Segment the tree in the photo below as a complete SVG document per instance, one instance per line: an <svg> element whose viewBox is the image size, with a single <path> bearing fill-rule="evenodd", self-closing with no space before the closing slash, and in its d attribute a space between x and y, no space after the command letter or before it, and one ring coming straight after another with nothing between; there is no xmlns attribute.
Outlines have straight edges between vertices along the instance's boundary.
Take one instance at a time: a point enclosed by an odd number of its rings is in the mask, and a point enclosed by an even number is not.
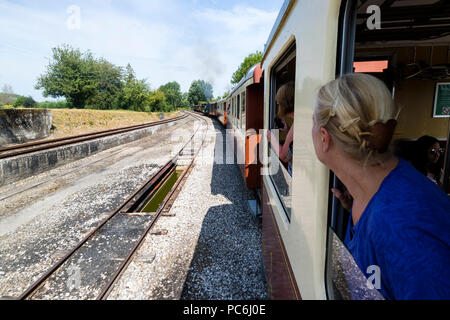
<svg viewBox="0 0 450 320"><path fill-rule="evenodd" d="M14 94L11 86L7 84L4 84L2 88L2 92L0 94L0 106L7 105L12 105L15 101L17 99L18 95Z"/></svg>
<svg viewBox="0 0 450 320"><path fill-rule="evenodd" d="M213 92L211 84L208 83L203 80L197 80L193 81L190 87L188 94L188 99L190 104L192 105L196 105L200 101L207 101L211 100L213 96Z"/></svg>
<svg viewBox="0 0 450 320"><path fill-rule="evenodd" d="M191 105L197 105L199 101L204 100L205 100L205 97L203 89L198 82L199 81L193 81L188 92L188 100Z"/></svg>
<svg viewBox="0 0 450 320"><path fill-rule="evenodd" d="M232 84L236 84L240 82L241 80L246 74L251 67L258 63L262 61L263 53L260 51L256 51L256 52L251 54L246 57L237 70L233 73L231 82Z"/></svg>
<svg viewBox="0 0 450 320"><path fill-rule="evenodd" d="M93 95L86 100L87 104L99 109L112 109L115 107L119 107L119 100L121 92L124 86L122 82L123 73L123 69L114 65L103 59L99 59L94 65L95 80L97 84L97 89Z"/></svg>
<svg viewBox="0 0 450 320"><path fill-rule="evenodd" d="M171 108L169 109L174 110L176 107L181 105L182 99L182 94L180 89L180 85L175 81L171 82L169 82L159 88L164 94L166 98L167 102L167 105Z"/></svg>
<svg viewBox="0 0 450 320"><path fill-rule="evenodd" d="M14 94L13 90L11 86L12 85L4 84L4 86L2 88L2 93L9 94Z"/></svg>
<svg viewBox="0 0 450 320"><path fill-rule="evenodd" d="M31 96L26 97L24 96L18 96L13 105L16 109L18 107L31 108L35 107L37 103Z"/></svg>
<svg viewBox="0 0 450 320"><path fill-rule="evenodd" d="M95 69L96 62L93 57L92 53L88 51L84 53L77 49L73 49L70 45L64 45L52 49L53 55L52 60L47 67L46 73L40 76L35 87L37 89L44 89L43 95L46 97L51 96L55 98L60 97L65 97L69 104L76 108L82 108L85 106L87 99L95 95L98 89L97 76Z"/></svg>
<svg viewBox="0 0 450 320"><path fill-rule="evenodd" d="M136 80L136 77L135 72L131 65L128 63L126 67L125 66L124 81L128 83L131 82L132 82Z"/></svg>
<svg viewBox="0 0 450 320"><path fill-rule="evenodd" d="M63 45L53 49L53 59L47 67L46 73L40 76L35 89L44 89L43 96L61 97L65 97L69 105L76 108L83 108L87 105L99 109L111 109L119 107L132 110L143 111L148 101L150 90L145 80L140 80L136 79L135 72L129 63L124 69L116 66L102 58L98 59L94 59L93 55L89 51L84 53L67 45Z"/></svg>
<svg viewBox="0 0 450 320"><path fill-rule="evenodd" d="M150 110L148 110L152 112L163 111L167 111L167 101L163 91L158 89L150 93L149 100L149 104Z"/></svg>
<svg viewBox="0 0 450 320"><path fill-rule="evenodd" d="M188 92L186 92L182 94L182 98L180 106L183 108L189 108L191 105L189 101L189 96Z"/></svg>
<svg viewBox="0 0 450 320"><path fill-rule="evenodd" d="M122 76L123 78L123 82L121 91L118 97L118 106L123 109L138 111L145 111L145 107L148 106L151 92L150 87L147 83L145 79L141 80L137 79L134 71L130 64L128 64Z"/></svg>
<svg viewBox="0 0 450 320"><path fill-rule="evenodd" d="M145 106L149 105L149 101L151 94L151 92L149 87L145 80L135 80L126 83L122 91L120 98L120 105L123 109L127 109L137 111L145 111Z"/></svg>

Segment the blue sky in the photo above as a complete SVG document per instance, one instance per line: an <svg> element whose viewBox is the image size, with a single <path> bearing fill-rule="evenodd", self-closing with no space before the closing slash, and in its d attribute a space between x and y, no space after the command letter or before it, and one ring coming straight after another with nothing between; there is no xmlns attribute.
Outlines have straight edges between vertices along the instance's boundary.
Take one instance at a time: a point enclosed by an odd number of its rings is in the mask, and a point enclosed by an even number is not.
<svg viewBox="0 0 450 320"><path fill-rule="evenodd" d="M230 86L231 75L248 54L257 50L262 50L284 0L234 1L204 0L129 0L125 1L113 0L85 0L73 1L22 0L10 1L0 0L0 88L5 84L11 85L15 93L23 95L30 95L39 101L45 100L40 91L33 89L37 78L44 72L51 56L51 48L66 43L83 51L90 50L98 57L102 57L119 66L124 66L130 62L139 78L146 78L153 90L170 81L179 81L182 91L187 91L192 80L202 79L210 82L213 86L215 96L222 95ZM72 5L80 9L79 26L74 11L68 10ZM69 28L71 24L80 28Z"/></svg>

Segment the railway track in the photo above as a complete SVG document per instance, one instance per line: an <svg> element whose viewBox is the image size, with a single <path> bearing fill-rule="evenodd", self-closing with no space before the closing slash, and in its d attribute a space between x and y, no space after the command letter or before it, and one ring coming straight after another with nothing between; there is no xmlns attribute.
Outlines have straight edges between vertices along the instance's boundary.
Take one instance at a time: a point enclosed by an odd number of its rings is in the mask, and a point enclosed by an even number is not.
<svg viewBox="0 0 450 320"><path fill-rule="evenodd" d="M199 127L177 154L155 173L135 192L118 207L114 210L94 229L47 271L25 291L21 295L18 299L65 299L69 297L77 299L106 299L114 285L128 265L148 234L153 228L159 218L167 214L181 189L191 170L195 159L205 142L208 128L208 123L201 117L191 114L194 117L203 121L204 125ZM204 128L201 140L195 139L201 128ZM188 163L180 165L180 160L185 161L189 159Z"/></svg>
<svg viewBox="0 0 450 320"><path fill-rule="evenodd" d="M146 128L160 125L180 120L189 117L187 113L180 116L164 120L126 127L101 131L85 134L75 136L71 136L62 138L39 141L23 144L0 148L0 159L3 159L45 150L96 139L113 135L120 134L132 131Z"/></svg>

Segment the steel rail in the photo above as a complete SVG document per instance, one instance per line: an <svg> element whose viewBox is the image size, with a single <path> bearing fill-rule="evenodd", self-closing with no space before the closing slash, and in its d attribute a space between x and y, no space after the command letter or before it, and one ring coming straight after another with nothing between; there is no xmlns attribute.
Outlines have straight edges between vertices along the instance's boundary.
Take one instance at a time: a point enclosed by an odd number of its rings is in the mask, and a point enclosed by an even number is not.
<svg viewBox="0 0 450 320"><path fill-rule="evenodd" d="M109 215L95 228L88 234L74 247L59 260L50 268L37 280L30 286L19 296L18 300L24 300L33 296L36 292L45 282L58 269L79 249L90 239L108 222L119 213L122 213L126 208L128 209L133 205L146 198L155 191L174 170L176 166L176 162L179 156L195 136L199 130L199 127L187 142L183 146L177 154L155 173L137 190L130 196L118 207L109 213ZM190 115L197 118L196 116L187 112L186 117Z"/></svg>
<svg viewBox="0 0 450 320"><path fill-rule="evenodd" d="M207 121L195 115L193 116L202 120L206 123L207 127L202 139L202 144L198 148L188 166L184 169L182 174L166 196L158 208L154 218L127 256L110 279L110 280L103 288L100 293L95 300L106 300L112 290L114 285L119 278L127 267L130 264L135 253L142 245L147 235L159 219L161 216L169 201L177 190L182 181L183 181L191 170L192 167L196 158L203 146L206 141L208 125ZM180 154L184 149L187 145L187 143L179 153Z"/></svg>
<svg viewBox="0 0 450 320"><path fill-rule="evenodd" d="M88 141L104 137L115 135L132 131L156 126L172 122L181 120L189 116L185 113L184 115L177 117L149 123L127 127L120 128L101 131L75 136L66 137L62 138L35 142L8 147L0 148L0 159L8 158L16 156L59 147L62 146Z"/></svg>

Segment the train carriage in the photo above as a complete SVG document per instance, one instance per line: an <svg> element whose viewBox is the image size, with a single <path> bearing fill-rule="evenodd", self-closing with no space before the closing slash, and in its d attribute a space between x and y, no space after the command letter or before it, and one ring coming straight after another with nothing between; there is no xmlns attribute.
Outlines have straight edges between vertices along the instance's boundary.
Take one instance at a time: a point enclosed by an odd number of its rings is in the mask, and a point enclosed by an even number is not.
<svg viewBox="0 0 450 320"><path fill-rule="evenodd" d="M341 182L316 157L311 137L312 119L317 91L323 85L341 75L356 72L370 74L382 80L391 91L396 103L402 107L392 147L396 154L403 157L419 137L426 135L437 137L442 147L448 150L450 132L449 115L439 103L439 87L450 85L450 45L450 3L442 0L320 0L285 0L265 46L262 63L252 67L241 81L226 98L219 101L207 113L216 117L231 132L232 139L227 146L227 153L232 144L242 174L248 188L258 190L263 224L263 258L270 299L382 299L381 293L367 285L367 270L359 270L343 242L347 224L350 215L332 195L331 188L342 187ZM293 83L295 89L293 122L283 124L289 128L295 124L290 167L274 155L271 144L262 139L260 129L273 132L281 128L276 99L277 91L286 83ZM438 184L446 193L450 193L450 154L447 150L438 163L442 173ZM360 282L355 286L349 286L349 277Z"/></svg>
<svg viewBox="0 0 450 320"><path fill-rule="evenodd" d="M340 75L355 72L363 72L375 75L384 81L391 90L397 104L403 107L394 137L398 141L413 141L425 134L437 137L448 151L448 137L450 130L448 114L435 114L437 84L449 82L450 42L448 21L442 18L450 18L448 1L405 1L307 0L303 1L287 0L283 5L264 50L262 69L264 73L264 129L271 130L277 128L277 108L275 97L279 87L292 80L295 84L294 138L293 147L292 176L280 162L278 172L262 175L263 247L264 266L271 299L348 299L357 297L373 299L383 298L378 292L364 285L360 286L363 292L354 292L352 288L346 285L345 276L357 274L354 264L350 265L339 259L349 253L343 245L343 236L349 215L333 197L330 191L331 187L340 185L339 179L316 158L311 137L313 111L317 92L320 87ZM443 174L440 186L448 193L449 178L449 157L448 152L441 163ZM270 147L267 143L264 147L266 153L270 154ZM360 270L362 275L367 276L366 270ZM381 16L377 15L377 8L381 10ZM381 24L376 24L381 17Z"/></svg>
<svg viewBox="0 0 450 320"><path fill-rule="evenodd" d="M249 189L255 189L259 188L261 182L259 172L260 164L258 160L258 147L261 136L259 131L263 128L263 91L262 70L260 64L257 64L252 67L230 93L225 102L228 106L224 113L224 124L226 128L230 130L234 139L233 145L239 167L246 184Z"/></svg>
<svg viewBox="0 0 450 320"><path fill-rule="evenodd" d="M224 98L217 102L218 103L217 114L217 118L220 123L225 127L226 125L226 116L227 118L226 111L226 99Z"/></svg>
<svg viewBox="0 0 450 320"><path fill-rule="evenodd" d="M217 102L212 102L208 105L210 105L209 110L209 114L210 116L217 117Z"/></svg>

